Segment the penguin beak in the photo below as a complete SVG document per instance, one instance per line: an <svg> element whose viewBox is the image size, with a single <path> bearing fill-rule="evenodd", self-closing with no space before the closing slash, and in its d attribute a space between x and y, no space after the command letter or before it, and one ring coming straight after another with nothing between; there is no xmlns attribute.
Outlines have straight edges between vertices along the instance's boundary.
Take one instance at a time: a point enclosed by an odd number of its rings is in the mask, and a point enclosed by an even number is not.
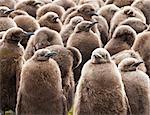
<svg viewBox="0 0 150 115"><path fill-rule="evenodd" d="M26 36L27 35L29 37L35 34L33 33L35 32L27 32Z"/></svg>
<svg viewBox="0 0 150 115"><path fill-rule="evenodd" d="M93 22L90 24L89 25L87 28L91 28L92 27L99 22L96 21L94 22Z"/></svg>
<svg viewBox="0 0 150 115"><path fill-rule="evenodd" d="M103 57L102 56L98 54L94 54L93 56L97 59L99 58L102 59Z"/></svg>
<svg viewBox="0 0 150 115"><path fill-rule="evenodd" d="M136 63L135 63L131 66L137 67L141 64L145 62L141 61Z"/></svg>
<svg viewBox="0 0 150 115"><path fill-rule="evenodd" d="M81 20L77 20L77 24L83 21Z"/></svg>
<svg viewBox="0 0 150 115"><path fill-rule="evenodd" d="M92 16L98 16L98 14L94 11L92 12L90 12L89 15Z"/></svg>
<svg viewBox="0 0 150 115"><path fill-rule="evenodd" d="M15 11L15 9L11 9L6 11L5 10L4 14L9 14L14 11Z"/></svg>
<svg viewBox="0 0 150 115"><path fill-rule="evenodd" d="M44 56L49 58L54 56L58 54L55 52L49 52L45 54L46 55Z"/></svg>
<svg viewBox="0 0 150 115"><path fill-rule="evenodd" d="M35 6L43 4L40 2L35 2L33 5Z"/></svg>

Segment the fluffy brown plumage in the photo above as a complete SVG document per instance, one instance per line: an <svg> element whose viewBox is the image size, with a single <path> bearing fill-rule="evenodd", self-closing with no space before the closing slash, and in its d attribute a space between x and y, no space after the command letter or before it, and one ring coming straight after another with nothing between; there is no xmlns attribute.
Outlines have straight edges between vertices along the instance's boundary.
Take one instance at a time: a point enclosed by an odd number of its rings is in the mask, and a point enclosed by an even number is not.
<svg viewBox="0 0 150 115"><path fill-rule="evenodd" d="M91 54L93 50L99 47L102 47L101 39L94 33L91 30L92 26L93 26L98 22L83 21L77 25L73 33L69 38L67 42L67 47L76 47L80 51L82 55L82 59L83 59L81 64L80 65L80 66L75 69L74 70L75 82L77 82L79 80L81 72L81 68L83 67L84 63L90 59Z"/></svg>
<svg viewBox="0 0 150 115"><path fill-rule="evenodd" d="M77 10L78 6L76 6L71 8L70 8L65 11L61 18L62 23L64 23L69 14L70 14L74 11Z"/></svg>
<svg viewBox="0 0 150 115"><path fill-rule="evenodd" d="M90 4L96 8L97 10L103 6L104 6L104 1L102 0L79 0L79 5L86 4L86 3Z"/></svg>
<svg viewBox="0 0 150 115"><path fill-rule="evenodd" d="M48 12L54 12L58 14L59 18L61 18L65 11L64 8L58 5L53 4L49 3L50 4L46 4L42 6L37 10L36 15L37 17L36 18L38 19L42 16Z"/></svg>
<svg viewBox="0 0 150 115"><path fill-rule="evenodd" d="M118 69L119 67L119 71L120 70L124 85L125 85L125 89L129 102L131 109L133 115L148 115L150 111L150 83L149 76L143 72L137 69L137 68L142 62L133 58L127 58L120 62Z"/></svg>
<svg viewBox="0 0 150 115"><path fill-rule="evenodd" d="M92 17L98 22L97 24L97 28L100 34L100 35L103 45L107 45L106 44L108 41L109 40L108 37L109 34L108 33L109 29L108 24L105 18L101 16L96 16Z"/></svg>
<svg viewBox="0 0 150 115"><path fill-rule="evenodd" d="M52 12L49 12L40 17L39 21L38 19L38 23L39 23L41 27L48 27L50 29L54 30L58 32L60 32L62 27L62 24L60 20L58 15L56 13Z"/></svg>
<svg viewBox="0 0 150 115"><path fill-rule="evenodd" d="M111 5L106 5L102 7L98 10L98 14L102 16L106 19L109 26L110 26L110 22L113 16L116 12L120 10L120 8L113 4L109 4Z"/></svg>
<svg viewBox="0 0 150 115"><path fill-rule="evenodd" d="M84 19L80 16L76 16L74 17L70 20L69 24L63 25L62 30L61 28L60 34L62 38L64 45L65 47L67 42L67 41L70 36L73 32L77 24L83 21Z"/></svg>
<svg viewBox="0 0 150 115"><path fill-rule="evenodd" d="M83 20L92 21L92 16L97 15L96 12L95 8L90 4L82 4L84 5L80 5L77 10L73 11L72 13L68 15L64 23L64 24L68 24L70 22L71 18L75 17L76 16L81 16L85 19Z"/></svg>
<svg viewBox="0 0 150 115"><path fill-rule="evenodd" d="M38 28L39 30L40 26L36 20L32 17L28 15L19 15L21 16L16 16L14 19L15 23L16 21L17 26L23 29L24 31L29 32L35 32ZM29 38L27 39L23 39L25 40L21 41L21 43L24 47L25 48L26 48L28 40L29 40Z"/></svg>
<svg viewBox="0 0 150 115"><path fill-rule="evenodd" d="M19 28L15 27L10 29L9 29L4 33L3 37L0 41L0 98L0 110L4 110L2 111L8 110L10 109L14 111L16 106L17 91L19 86L19 84L20 74L23 62L23 48L19 43L24 36L28 36L26 32Z"/></svg>
<svg viewBox="0 0 150 115"><path fill-rule="evenodd" d="M75 3L73 0L54 0L53 3L54 4L56 4L61 6L66 10L77 5Z"/></svg>
<svg viewBox="0 0 150 115"><path fill-rule="evenodd" d="M13 19L15 17L21 15L28 15L28 13L22 10L16 10L12 11L9 15L9 17Z"/></svg>
<svg viewBox="0 0 150 115"><path fill-rule="evenodd" d="M113 115L117 114L124 115L130 114L127 111L129 106L127 98L125 93L124 86L122 82L122 79L117 67L114 62L110 59L110 55L109 54L105 49L102 48L98 48L92 52L92 55L90 60L83 65L81 76L78 84L77 89L75 96L74 111L73 115Z"/></svg>
<svg viewBox="0 0 150 115"><path fill-rule="evenodd" d="M0 0L0 6L5 6L11 9L13 9L16 3L16 1L14 0Z"/></svg>
<svg viewBox="0 0 150 115"><path fill-rule="evenodd" d="M21 75L20 86L18 93L17 101L16 114L17 115L26 115L24 114L33 115L38 115L36 114L43 115L66 115L66 104L65 99L63 94L62 85L61 73L58 65L55 60L51 59L54 55L58 55L54 52L51 52L47 49L41 49L37 51L32 58L25 63L22 69Z"/></svg>
<svg viewBox="0 0 150 115"><path fill-rule="evenodd" d="M116 12L111 20L110 24L110 28L109 33L110 35L109 36L110 40L112 36L114 31L115 31L116 28L121 22L130 17L134 17L138 18L145 23L146 23L146 19L142 12L140 12L134 9L134 8L130 6L126 6L124 7L120 10L121 11Z"/></svg>
<svg viewBox="0 0 150 115"><path fill-rule="evenodd" d="M111 57L112 59L116 64L118 66L119 63L123 60L127 58L134 58L138 60L139 61L143 61L143 60L137 51L136 53L135 51L130 49L131 50L124 50L116 54ZM145 64L143 63L139 65L138 68L140 70L146 73L147 70Z"/></svg>
<svg viewBox="0 0 150 115"><path fill-rule="evenodd" d="M52 52L56 52L57 54L53 59L57 62L59 66L61 71L62 85L63 91L65 96L67 100L67 106L68 112L71 108L73 103L74 97L75 87L74 80L73 69L77 67L78 67L81 62L82 59L79 50L73 47L70 47L66 48L62 46L58 45L52 45L54 46L50 46L46 48L48 49Z"/></svg>
<svg viewBox="0 0 150 115"><path fill-rule="evenodd" d="M130 6L137 8L137 10L141 10L144 14L146 18L146 23L149 24L150 24L150 13L149 15L150 9L150 4L149 6L150 2L149 0L135 0L135 2L132 2L134 3Z"/></svg>
<svg viewBox="0 0 150 115"><path fill-rule="evenodd" d="M36 17L36 12L38 8L41 8L39 7L43 4L37 0L24 0L19 2L15 5L15 9L19 10L17 9L22 10L26 12L33 17Z"/></svg>
<svg viewBox="0 0 150 115"><path fill-rule="evenodd" d="M132 49L139 53L143 60L144 60L147 70L147 73L150 77L150 53L149 55L150 49L150 44L149 46L150 42L150 32L149 31L145 31L137 35L136 39L133 45Z"/></svg>
<svg viewBox="0 0 150 115"><path fill-rule="evenodd" d="M117 26L116 30L115 30L111 40L109 40L109 42L105 45L105 49L109 51L110 55L113 55L121 51L130 49L132 46L134 42L136 37L136 33L135 30L130 27L131 26L126 25L122 25L118 27Z"/></svg>
<svg viewBox="0 0 150 115"><path fill-rule="evenodd" d="M9 28L16 27L17 26L15 22L10 18L7 16L14 10L9 9L8 7L2 6L0 8L0 32L3 31L5 31L9 29Z"/></svg>
<svg viewBox="0 0 150 115"><path fill-rule="evenodd" d="M46 27L41 27L43 28L38 29L34 34L29 40L28 45L27 43L27 48L25 50L24 57L27 61L30 57L31 58L35 51L38 51L36 50L41 49L47 47L51 45L60 45L64 46L63 45L62 39L59 33Z"/></svg>
<svg viewBox="0 0 150 115"><path fill-rule="evenodd" d="M135 1L137 0L106 0L105 5L110 4L114 4L119 7L129 6Z"/></svg>
<svg viewBox="0 0 150 115"><path fill-rule="evenodd" d="M121 22L119 25L128 25L133 28L136 32L137 34L142 32L148 28L148 25L139 19L134 17L131 17Z"/></svg>

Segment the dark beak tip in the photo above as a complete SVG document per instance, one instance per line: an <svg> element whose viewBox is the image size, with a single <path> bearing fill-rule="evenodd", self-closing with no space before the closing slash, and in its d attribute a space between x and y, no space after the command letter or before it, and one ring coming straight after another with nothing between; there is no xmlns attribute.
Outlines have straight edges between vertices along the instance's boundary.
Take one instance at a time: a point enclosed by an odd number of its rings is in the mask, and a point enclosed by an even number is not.
<svg viewBox="0 0 150 115"><path fill-rule="evenodd" d="M35 5L34 6L43 4L41 2L37 2L33 4Z"/></svg>
<svg viewBox="0 0 150 115"><path fill-rule="evenodd" d="M93 21L93 24L97 24L98 22L99 21L95 21L94 23Z"/></svg>
<svg viewBox="0 0 150 115"><path fill-rule="evenodd" d="M95 12L90 15L94 16L100 16Z"/></svg>
<svg viewBox="0 0 150 115"><path fill-rule="evenodd" d="M29 37L35 34L33 33L35 32L27 32L27 36L29 36Z"/></svg>
<svg viewBox="0 0 150 115"><path fill-rule="evenodd" d="M46 57L52 57L57 55L57 53L55 52L50 52L46 54Z"/></svg>
<svg viewBox="0 0 150 115"><path fill-rule="evenodd" d="M141 64L145 62L142 61L138 62L133 65L137 67Z"/></svg>
<svg viewBox="0 0 150 115"><path fill-rule="evenodd" d="M14 11L15 11L15 9L12 9L8 10L3 13L8 14L9 14Z"/></svg>
<svg viewBox="0 0 150 115"><path fill-rule="evenodd" d="M145 63L142 61L140 62L137 63L140 64Z"/></svg>
<svg viewBox="0 0 150 115"><path fill-rule="evenodd" d="M96 13L94 14L92 15L94 16L98 16L98 14Z"/></svg>

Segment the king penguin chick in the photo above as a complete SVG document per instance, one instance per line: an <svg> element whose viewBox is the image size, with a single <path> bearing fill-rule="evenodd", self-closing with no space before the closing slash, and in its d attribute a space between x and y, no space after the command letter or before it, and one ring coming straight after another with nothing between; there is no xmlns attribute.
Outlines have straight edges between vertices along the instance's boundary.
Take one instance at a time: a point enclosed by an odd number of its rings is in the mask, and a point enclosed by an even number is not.
<svg viewBox="0 0 150 115"><path fill-rule="evenodd" d="M74 82L73 69L77 67L78 67L81 62L82 58L81 54L77 48L72 47L68 47L66 48L60 45L52 45L54 46L50 46L46 48L48 49L52 52L56 52L57 54L53 59L57 62L61 71L62 85L63 91L65 96L67 100L67 106L68 112L71 108L73 103L74 98L75 86Z"/></svg>
<svg viewBox="0 0 150 115"><path fill-rule="evenodd" d="M42 6L37 10L36 15L37 16L36 19L38 19L42 16L48 12L53 12L58 13L56 14L60 17L58 18L61 18L65 11L64 8L58 5L57 5L50 3L48 4L46 4Z"/></svg>
<svg viewBox="0 0 150 115"><path fill-rule="evenodd" d="M116 27L118 27L119 24L126 19L128 19L130 17L135 17L139 19L145 23L146 23L146 19L143 13L138 11L139 10L135 10L133 7L129 6L124 6L126 7L123 7L120 11L116 12L111 20L110 25L109 35L109 39L111 39L112 36L114 31L115 31Z"/></svg>
<svg viewBox="0 0 150 115"><path fill-rule="evenodd" d="M84 4L80 6L79 6L77 10L68 15L64 23L64 24L68 24L70 22L71 18L75 17L76 16L81 16L85 19L83 20L92 21L92 16L96 15L97 17L97 14L95 8L90 4Z"/></svg>
<svg viewBox="0 0 150 115"><path fill-rule="evenodd" d="M52 12L49 12L40 17L39 21L38 19L38 23L39 23L41 27L48 27L50 29L54 30L58 32L60 32L62 27L62 23L59 18L59 17L56 13Z"/></svg>
<svg viewBox="0 0 150 115"><path fill-rule="evenodd" d="M20 86L19 88L17 100L16 115L66 115L66 102L65 98L63 94L62 85L61 73L58 65L55 60L51 59L54 55L58 55L54 52L51 52L47 49L41 49L37 51L32 58L25 63L22 69L21 75Z"/></svg>
<svg viewBox="0 0 150 115"><path fill-rule="evenodd" d="M110 5L106 5L102 7L98 10L98 14L102 16L106 19L109 26L110 26L110 22L115 13L120 10L120 8L113 4L108 4Z"/></svg>
<svg viewBox="0 0 150 115"><path fill-rule="evenodd" d="M9 29L4 33L3 37L0 41L0 106L0 110L6 111L10 109L14 111L15 111L17 95L17 92L19 85L20 74L23 63L23 54L24 50L22 46L21 46L19 42L21 41L24 36L28 36L28 34L24 31L21 29L17 27L14 27Z"/></svg>
<svg viewBox="0 0 150 115"><path fill-rule="evenodd" d="M16 23L12 20L14 19L12 19L7 16L14 10L7 8L9 7L1 6L0 7L0 32L3 31L9 30L8 29L13 27L17 27Z"/></svg>
<svg viewBox="0 0 150 115"><path fill-rule="evenodd" d="M97 48L92 52L91 59L85 63L82 69L81 75L77 88L75 96L73 114L76 115L125 115L129 114L130 110L128 110L129 108L128 100L125 92L124 87L121 76L117 67L115 63L111 60L110 55L107 50L106 50L102 48Z"/></svg>
<svg viewBox="0 0 150 115"><path fill-rule="evenodd" d="M32 38L30 38L28 43L26 49L25 48L24 58L27 60L33 56L34 52L38 50L39 49L40 49L53 45L60 45L64 46L63 45L62 39L59 33L46 27L42 27L36 31L35 32L33 36L30 37Z"/></svg>
<svg viewBox="0 0 150 115"><path fill-rule="evenodd" d="M134 17L131 17L121 22L119 25L128 25L133 28L136 32L137 34L142 32L148 28L148 25L139 19Z"/></svg>
<svg viewBox="0 0 150 115"><path fill-rule="evenodd" d="M136 53L135 51L130 49L131 50L124 50L112 56L111 58L115 63L117 66L118 66L121 61L127 58L134 58L138 60L139 61L143 61L143 60L137 51ZM146 73L147 70L145 65L146 64L142 63L138 66L138 69Z"/></svg>
<svg viewBox="0 0 150 115"><path fill-rule="evenodd" d="M150 13L149 15L150 9L150 4L149 6L150 2L149 0L135 0L131 6L140 10L143 12L146 18L146 22L149 26L150 22Z"/></svg>
<svg viewBox="0 0 150 115"><path fill-rule="evenodd" d="M16 22L17 26L23 29L24 31L33 33L34 32L38 29L40 28L40 26L36 20L32 17L28 15L19 15L21 16L16 16L13 20ZM28 40L29 40L29 38L27 39L23 39L21 42L21 43L24 47L25 48L26 48Z"/></svg>
<svg viewBox="0 0 150 115"><path fill-rule="evenodd" d="M136 39L132 47L133 50L139 53L143 60L144 60L147 70L147 73L150 77L150 52L149 54L150 50L150 44L149 46L150 42L150 31L145 31L141 33L136 36Z"/></svg>
<svg viewBox="0 0 150 115"><path fill-rule="evenodd" d="M72 0L54 0L53 3L54 4L56 4L61 6L66 10L72 7L75 7L76 5L74 1Z"/></svg>
<svg viewBox="0 0 150 115"><path fill-rule="evenodd" d="M38 8L41 8L39 7L43 4L42 3L36 0L24 0L19 2L15 5L15 9L19 10L17 9L25 11L30 15L35 18L36 16L36 12Z"/></svg>
<svg viewBox="0 0 150 115"><path fill-rule="evenodd" d="M118 27L117 26L116 30L115 30L111 40L109 40L109 42L105 45L105 49L109 51L110 55L113 55L121 51L130 49L132 46L134 42L136 37L136 33L135 30L130 27L131 26L126 25L122 25Z"/></svg>
<svg viewBox="0 0 150 115"><path fill-rule="evenodd" d="M137 68L142 62L133 58L127 58L120 62L118 69L120 70L124 85L125 85L125 89L129 102L129 106L130 104L131 110L133 115L149 115L150 111L150 83L149 76L143 72L137 69Z"/></svg>
<svg viewBox="0 0 150 115"><path fill-rule="evenodd" d="M61 32L60 30L60 34L62 38L64 45L65 47L67 42L67 41L70 36L73 32L77 24L83 21L84 20L83 17L79 16L77 16L73 17L70 21L69 24L67 24L63 26Z"/></svg>
<svg viewBox="0 0 150 115"><path fill-rule="evenodd" d="M79 80L81 72L81 68L83 67L84 63L90 59L91 54L93 50L99 47L102 47L102 43L100 38L94 33L93 33L91 29L97 22L83 21L76 26L74 31L69 38L67 42L67 47L76 47L80 51L82 55L82 59L83 59L81 64L80 65L80 66L75 69L74 70L75 84Z"/></svg>

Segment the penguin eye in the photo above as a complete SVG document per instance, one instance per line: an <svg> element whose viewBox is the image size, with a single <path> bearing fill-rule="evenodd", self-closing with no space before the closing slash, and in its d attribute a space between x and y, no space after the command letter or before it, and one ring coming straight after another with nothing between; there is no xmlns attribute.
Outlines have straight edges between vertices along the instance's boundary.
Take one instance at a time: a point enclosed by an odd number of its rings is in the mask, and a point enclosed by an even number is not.
<svg viewBox="0 0 150 115"><path fill-rule="evenodd" d="M91 11L94 11L94 9L91 9Z"/></svg>

